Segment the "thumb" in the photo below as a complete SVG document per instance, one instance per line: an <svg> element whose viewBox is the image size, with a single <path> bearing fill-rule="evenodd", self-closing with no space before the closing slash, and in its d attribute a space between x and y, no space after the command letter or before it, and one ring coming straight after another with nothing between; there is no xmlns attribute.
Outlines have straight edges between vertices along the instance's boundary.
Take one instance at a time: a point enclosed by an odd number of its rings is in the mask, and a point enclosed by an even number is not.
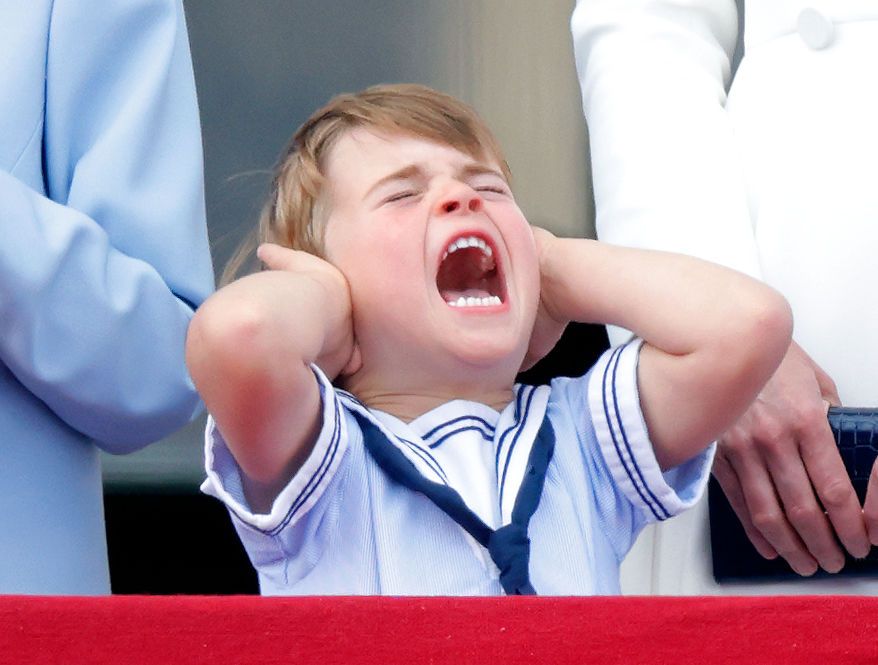
<svg viewBox="0 0 878 665"><path fill-rule="evenodd" d="M813 371L822 398L834 406L838 406L842 404L834 381L810 356L805 350L794 341L791 343L788 355L795 354L803 360Z"/></svg>
<svg viewBox="0 0 878 665"><path fill-rule="evenodd" d="M841 406L841 401L838 394L836 384L829 375L818 366L815 366L815 376L824 401L828 401L832 406Z"/></svg>

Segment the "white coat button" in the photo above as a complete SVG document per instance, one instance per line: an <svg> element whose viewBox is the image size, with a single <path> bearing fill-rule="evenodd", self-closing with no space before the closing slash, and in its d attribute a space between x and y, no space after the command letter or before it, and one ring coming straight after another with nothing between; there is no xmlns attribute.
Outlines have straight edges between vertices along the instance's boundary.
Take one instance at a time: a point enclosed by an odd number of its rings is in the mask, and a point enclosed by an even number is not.
<svg viewBox="0 0 878 665"><path fill-rule="evenodd" d="M800 36L806 45L812 49L817 50L823 49L831 44L834 34L834 27L832 21L814 8L806 8L801 11L798 17L797 28Z"/></svg>

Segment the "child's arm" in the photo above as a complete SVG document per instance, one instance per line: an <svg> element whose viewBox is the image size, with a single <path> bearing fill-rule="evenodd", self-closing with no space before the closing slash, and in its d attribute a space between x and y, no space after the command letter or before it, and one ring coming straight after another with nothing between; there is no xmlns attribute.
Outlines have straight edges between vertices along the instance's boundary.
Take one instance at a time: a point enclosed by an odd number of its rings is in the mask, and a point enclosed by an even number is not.
<svg viewBox="0 0 878 665"><path fill-rule="evenodd" d="M333 266L312 255L266 244L259 249L259 256L272 270L244 277L219 290L200 307L192 320L187 337L186 358L192 378L242 472L245 495L254 512L266 512L275 497L307 458L319 433L321 408L318 384L309 364L316 363L332 380L354 357L350 299L346 280Z"/></svg>
<svg viewBox="0 0 878 665"><path fill-rule="evenodd" d="M662 252L623 248L582 239L560 239L543 230L534 228L541 261L541 314L559 326L569 321L610 323L629 329L646 341L639 358L638 385L643 412L658 462L664 470L689 459L726 430L744 412L781 361L791 339L792 317L788 304L775 290L738 272L686 256ZM552 328L543 321L543 329Z"/></svg>

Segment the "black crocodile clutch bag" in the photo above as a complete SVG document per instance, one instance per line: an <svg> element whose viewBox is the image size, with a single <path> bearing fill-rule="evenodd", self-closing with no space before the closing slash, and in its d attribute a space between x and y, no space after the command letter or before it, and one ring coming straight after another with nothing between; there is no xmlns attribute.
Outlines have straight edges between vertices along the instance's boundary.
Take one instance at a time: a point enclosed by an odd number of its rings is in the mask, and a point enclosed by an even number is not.
<svg viewBox="0 0 878 665"><path fill-rule="evenodd" d="M717 581L771 581L789 579L802 579L780 558L770 561L762 558L751 544L717 481L711 477L709 488L710 533L714 576ZM864 499L872 467L878 454L878 409L831 407L828 414L828 419L843 461L861 503ZM866 559L856 560L848 555L843 570L835 575L858 576L878 576L878 547L874 547ZM820 570L814 577L833 577Z"/></svg>

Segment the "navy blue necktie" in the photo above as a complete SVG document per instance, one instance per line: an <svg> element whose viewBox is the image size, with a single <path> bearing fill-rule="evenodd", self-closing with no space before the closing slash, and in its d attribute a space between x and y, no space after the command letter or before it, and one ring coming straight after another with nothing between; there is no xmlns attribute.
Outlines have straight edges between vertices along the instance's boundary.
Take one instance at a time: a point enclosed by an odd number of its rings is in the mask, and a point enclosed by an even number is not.
<svg viewBox="0 0 878 665"><path fill-rule="evenodd" d="M396 446L392 444L378 427L363 415L353 412L362 430L366 449L382 470L394 481L412 490L423 494L460 525L487 550L500 571L499 582L508 595L536 595L529 578L530 541L528 537L528 524L540 501L548 464L552 457L555 443L554 431L546 415L529 455L526 471L513 507L511 523L496 530L492 529L468 508L457 491L445 485L426 479Z"/></svg>

